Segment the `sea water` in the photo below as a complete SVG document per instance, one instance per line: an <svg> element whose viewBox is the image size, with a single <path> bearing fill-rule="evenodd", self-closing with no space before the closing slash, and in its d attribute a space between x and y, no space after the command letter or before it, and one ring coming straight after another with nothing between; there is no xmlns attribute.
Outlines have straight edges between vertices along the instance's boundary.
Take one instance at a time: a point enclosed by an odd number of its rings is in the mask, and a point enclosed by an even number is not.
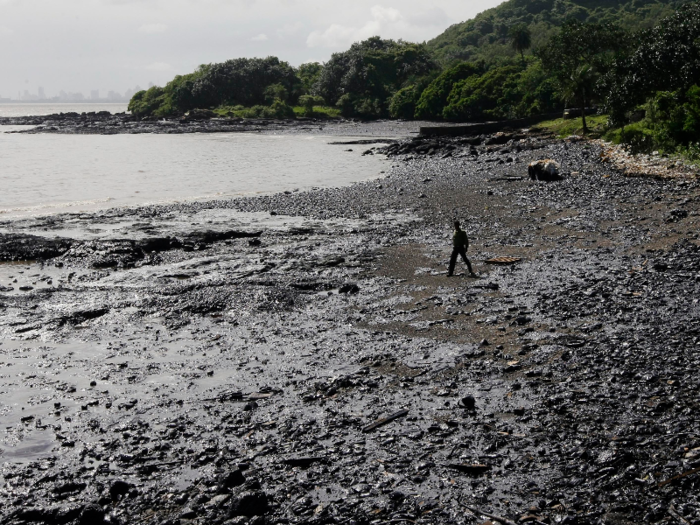
<svg viewBox="0 0 700 525"><path fill-rule="evenodd" d="M0 117L40 116L61 113L69 113L73 112L77 113L107 111L111 113L127 112L127 103L107 103L93 102L75 103L35 102L26 103L18 102L12 102L10 103L0 103Z"/></svg>
<svg viewBox="0 0 700 525"><path fill-rule="evenodd" d="M0 126L0 218L68 212L92 211L111 207L235 197L317 187L335 187L379 177L387 162L382 156L362 155L368 146L331 145L330 142L351 141L352 137L288 134L230 133L196 134L76 135L11 133L24 128L17 126Z"/></svg>

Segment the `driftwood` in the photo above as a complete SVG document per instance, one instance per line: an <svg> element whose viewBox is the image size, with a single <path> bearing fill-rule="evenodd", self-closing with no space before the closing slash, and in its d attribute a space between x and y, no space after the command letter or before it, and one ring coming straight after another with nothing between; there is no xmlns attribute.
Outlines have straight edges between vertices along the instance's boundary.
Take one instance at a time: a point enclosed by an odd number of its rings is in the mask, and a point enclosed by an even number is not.
<svg viewBox="0 0 700 525"><path fill-rule="evenodd" d="M363 427L362 431L366 433L376 429L394 420L407 415L409 411L406 409L397 412L385 418L378 419L375 422Z"/></svg>

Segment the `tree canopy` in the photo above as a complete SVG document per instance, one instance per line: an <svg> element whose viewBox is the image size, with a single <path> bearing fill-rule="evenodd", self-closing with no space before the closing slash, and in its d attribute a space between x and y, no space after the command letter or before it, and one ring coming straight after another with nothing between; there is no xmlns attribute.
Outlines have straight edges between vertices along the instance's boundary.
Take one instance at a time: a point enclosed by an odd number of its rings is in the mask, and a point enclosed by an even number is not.
<svg viewBox="0 0 700 525"><path fill-rule="evenodd" d="M424 45L373 37L362 42L353 44L348 51L334 54L324 67L312 90L316 94L323 97L328 104L340 106L345 116L388 116L391 97L400 89L412 81L429 73L437 67Z"/></svg>
<svg viewBox="0 0 700 525"><path fill-rule="evenodd" d="M176 77L163 88L154 89L136 94L129 105L129 110L136 115L152 114L156 116L165 116L179 114L195 108L209 108L224 105L237 105L250 106L263 104L277 98L267 89L276 85L277 94L286 93L286 98L297 99L301 90L301 83L294 70L289 64L274 57L263 58L240 58L220 63L201 66L195 73Z"/></svg>
<svg viewBox="0 0 700 525"><path fill-rule="evenodd" d="M527 25L523 23L521 23L511 27L509 31L509 36L512 48L521 55L521 59L524 61L524 51L531 47L531 32Z"/></svg>
<svg viewBox="0 0 700 525"><path fill-rule="evenodd" d="M676 13L660 22L656 27L645 31L638 37L638 45L628 56L620 57L614 62L610 72L604 80L604 86L609 94L606 105L614 122L622 122L627 111L644 102L658 91L687 91L691 86L700 84L700 2L691 2L680 8Z"/></svg>
<svg viewBox="0 0 700 525"><path fill-rule="evenodd" d="M531 31L531 47L536 49L544 45L566 21L575 20L584 23L604 24L613 23L629 31L636 31L654 26L662 19L672 14L686 0L507 0L496 7L482 12L473 19L452 26L426 44L438 61L447 65L459 60L473 61L482 60L492 62L515 56L519 51L511 46L510 29L523 23Z"/></svg>

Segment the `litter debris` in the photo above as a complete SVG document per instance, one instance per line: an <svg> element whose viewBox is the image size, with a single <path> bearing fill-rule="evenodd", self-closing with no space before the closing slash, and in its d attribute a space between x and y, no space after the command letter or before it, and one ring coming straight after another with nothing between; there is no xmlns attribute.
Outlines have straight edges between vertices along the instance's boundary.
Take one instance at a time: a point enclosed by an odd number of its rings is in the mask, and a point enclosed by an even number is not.
<svg viewBox="0 0 700 525"><path fill-rule="evenodd" d="M514 264L521 261L521 258L504 256L499 256L501 257L495 257L487 260L484 262L488 264L503 265L507 265Z"/></svg>

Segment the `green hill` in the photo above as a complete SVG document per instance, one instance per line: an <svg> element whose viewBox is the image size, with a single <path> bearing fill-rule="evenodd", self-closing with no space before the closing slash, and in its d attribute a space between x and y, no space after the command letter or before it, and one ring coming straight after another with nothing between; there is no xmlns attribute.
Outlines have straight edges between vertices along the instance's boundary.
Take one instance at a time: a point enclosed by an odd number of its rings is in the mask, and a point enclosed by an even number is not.
<svg viewBox="0 0 700 525"><path fill-rule="evenodd" d="M659 20L672 14L685 1L679 0L509 0L500 5L481 13L473 19L452 26L427 44L437 59L443 63L449 63L456 60L466 60L473 61L482 59L490 63L496 62L501 59L515 56L515 52L510 45L508 38L508 31L512 26L522 23L527 24L532 34L532 49L536 49L545 43L561 24L569 19L595 23L614 22L629 30L637 30L653 27Z"/></svg>

